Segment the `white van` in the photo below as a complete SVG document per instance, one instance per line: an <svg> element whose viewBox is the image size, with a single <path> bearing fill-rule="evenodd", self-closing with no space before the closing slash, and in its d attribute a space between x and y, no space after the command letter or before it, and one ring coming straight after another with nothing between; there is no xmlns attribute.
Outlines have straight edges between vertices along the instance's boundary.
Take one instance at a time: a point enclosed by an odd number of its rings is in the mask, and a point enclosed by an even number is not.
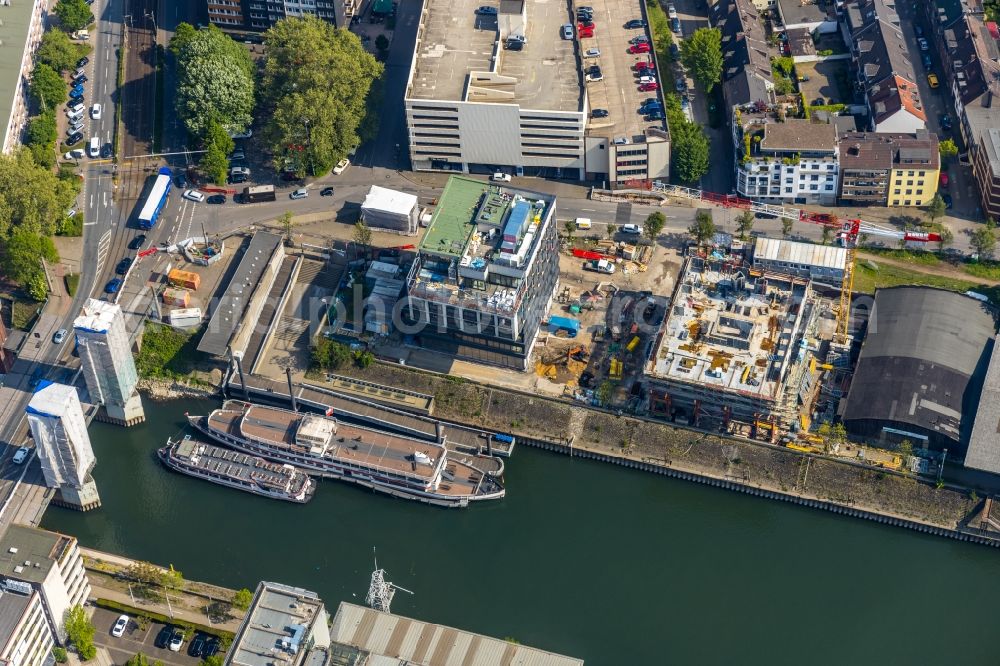
<svg viewBox="0 0 1000 666"><path fill-rule="evenodd" d="M592 223L591 219L587 218L576 218L575 225L578 230L590 230L592 227Z"/></svg>
<svg viewBox="0 0 1000 666"><path fill-rule="evenodd" d="M77 160L82 159L85 155L85 151L82 149L74 149L64 154L63 158L66 160Z"/></svg>
<svg viewBox="0 0 1000 666"><path fill-rule="evenodd" d="M100 156L100 139L95 136L91 137L88 150L88 153L91 158L96 158Z"/></svg>

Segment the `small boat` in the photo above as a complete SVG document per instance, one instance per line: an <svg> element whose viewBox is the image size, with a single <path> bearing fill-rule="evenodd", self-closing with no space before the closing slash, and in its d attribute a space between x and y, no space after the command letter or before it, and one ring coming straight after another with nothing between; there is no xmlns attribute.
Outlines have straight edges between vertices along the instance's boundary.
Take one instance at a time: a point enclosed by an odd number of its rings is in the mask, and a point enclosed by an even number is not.
<svg viewBox="0 0 1000 666"><path fill-rule="evenodd" d="M195 440L186 435L182 440L174 441L168 438L167 445L157 450L158 457L165 466L177 472L266 497L300 503L308 502L315 492L316 482L303 471L289 464L280 464L268 461L263 458Z"/></svg>
<svg viewBox="0 0 1000 666"><path fill-rule="evenodd" d="M506 493L501 481L466 462L466 456L452 455L443 442L428 442L342 422L330 417L231 400L207 416L188 416L189 423L201 433L225 446L281 463L289 463L314 475L354 483L382 493L444 507L466 507L470 502L501 499Z"/></svg>

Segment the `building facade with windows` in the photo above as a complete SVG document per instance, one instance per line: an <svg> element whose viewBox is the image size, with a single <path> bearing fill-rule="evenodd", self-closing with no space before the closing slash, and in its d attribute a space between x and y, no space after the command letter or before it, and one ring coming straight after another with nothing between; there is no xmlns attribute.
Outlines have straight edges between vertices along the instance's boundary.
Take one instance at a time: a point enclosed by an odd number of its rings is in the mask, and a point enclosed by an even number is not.
<svg viewBox="0 0 1000 666"><path fill-rule="evenodd" d="M12 581L0 584L0 662L14 666L41 666L51 663L51 651L55 644L50 626L46 619L41 595L30 586Z"/></svg>
<svg viewBox="0 0 1000 666"><path fill-rule="evenodd" d="M836 201L839 175L839 151L836 125L787 118L780 122L771 110L752 113L735 109L733 122L736 159L737 193L748 198L774 204L786 203L831 205Z"/></svg>
<svg viewBox="0 0 1000 666"><path fill-rule="evenodd" d="M346 27L359 10L361 0L207 0L208 15L210 22L224 29L247 29L257 31L266 30L282 19L313 14L330 22L339 27Z"/></svg>
<svg viewBox="0 0 1000 666"><path fill-rule="evenodd" d="M669 177L670 142L665 120L637 114L618 92L592 103L590 90L583 85L578 49L599 45L599 38L583 42L559 37L567 18L565 5L515 0L501 0L496 14L479 14L477 1L428 0L423 4L404 100L410 158L412 169L484 174L502 170L510 174L573 179L607 180L611 186L626 187L633 181L650 181ZM608 107L603 115L591 117L591 104ZM637 108L639 94L629 90Z"/></svg>
<svg viewBox="0 0 1000 666"><path fill-rule="evenodd" d="M454 175L447 183L408 276L401 314L407 331L421 346L472 361L525 370L540 326L553 297L559 276L555 197L497 185Z"/></svg>
<svg viewBox="0 0 1000 666"><path fill-rule="evenodd" d="M91 590L78 543L74 537L23 525L12 525L0 539L0 589L36 593L40 598L45 620L57 642L63 642L66 637L64 622L67 611L77 605L83 605L91 594Z"/></svg>
<svg viewBox="0 0 1000 666"><path fill-rule="evenodd" d="M28 119L29 109L28 86L34 66L34 55L45 29L48 3L44 0L20 0L13 2L0 2L0 43L5 53L0 63L0 116L4 121L2 151L7 154L19 145Z"/></svg>
<svg viewBox="0 0 1000 666"><path fill-rule="evenodd" d="M940 160L937 135L921 130L913 134L848 132L839 139L841 176L839 197L842 204L852 205L915 206L925 206L933 199L938 190L940 171Z"/></svg>

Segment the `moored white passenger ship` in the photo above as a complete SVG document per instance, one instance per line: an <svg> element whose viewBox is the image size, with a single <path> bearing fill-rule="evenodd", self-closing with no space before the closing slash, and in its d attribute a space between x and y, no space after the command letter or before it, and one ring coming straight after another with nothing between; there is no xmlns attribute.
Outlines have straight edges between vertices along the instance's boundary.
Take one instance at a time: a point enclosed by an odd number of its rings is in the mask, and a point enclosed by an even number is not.
<svg viewBox="0 0 1000 666"><path fill-rule="evenodd" d="M502 498L506 492L500 482L469 465L448 457L448 452L444 444L424 441L340 422L334 418L231 400L207 416L188 416L192 425L211 438L230 447L278 462L289 463L318 476L340 479L395 496L447 507L466 507L470 501Z"/></svg>

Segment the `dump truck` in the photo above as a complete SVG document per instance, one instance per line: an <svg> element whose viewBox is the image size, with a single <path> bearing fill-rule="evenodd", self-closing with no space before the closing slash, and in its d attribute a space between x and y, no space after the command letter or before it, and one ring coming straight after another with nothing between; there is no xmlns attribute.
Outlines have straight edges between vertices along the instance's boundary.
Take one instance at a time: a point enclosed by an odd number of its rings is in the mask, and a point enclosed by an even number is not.
<svg viewBox="0 0 1000 666"><path fill-rule="evenodd" d="M613 274L615 271L615 265L606 259L594 259L584 263L583 268L585 269L607 274Z"/></svg>

